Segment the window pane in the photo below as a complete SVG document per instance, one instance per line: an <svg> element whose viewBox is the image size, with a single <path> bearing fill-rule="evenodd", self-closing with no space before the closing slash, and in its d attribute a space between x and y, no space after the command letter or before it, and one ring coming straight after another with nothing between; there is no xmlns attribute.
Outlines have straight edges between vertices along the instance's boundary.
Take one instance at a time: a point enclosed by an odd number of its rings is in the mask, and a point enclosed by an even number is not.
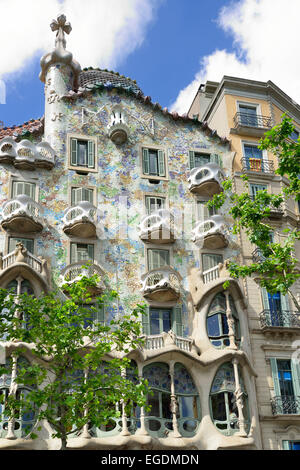
<svg viewBox="0 0 300 470"><path fill-rule="evenodd" d="M206 164L210 162L210 154L195 153L194 157L195 159L195 167L199 167Z"/></svg>
<svg viewBox="0 0 300 470"><path fill-rule="evenodd" d="M169 310L165 310L160 314L162 315L163 329L164 332L167 332L171 330L171 311Z"/></svg>
<svg viewBox="0 0 300 470"><path fill-rule="evenodd" d="M218 315L213 315L208 317L207 320L207 326L208 336L211 337L219 337L221 334L219 324L219 315L217 314Z"/></svg>
<svg viewBox="0 0 300 470"><path fill-rule="evenodd" d="M16 249L17 242L18 243L22 243L27 250L32 253L33 253L34 249L34 241L33 239L29 239L17 238L12 237L10 238L9 239L9 243L8 252L10 253Z"/></svg>
<svg viewBox="0 0 300 470"><path fill-rule="evenodd" d="M158 155L157 151L149 150L149 173L152 175L158 175Z"/></svg>
<svg viewBox="0 0 300 470"><path fill-rule="evenodd" d="M81 166L87 166L87 142L83 141L78 141L78 165Z"/></svg>
<svg viewBox="0 0 300 470"><path fill-rule="evenodd" d="M208 270L218 265L218 264L223 262L223 257L222 255L208 254L204 254L202 255L202 259L203 271Z"/></svg>
<svg viewBox="0 0 300 470"><path fill-rule="evenodd" d="M172 419L172 413L170 409L170 395L168 394L162 393L162 412L163 418L168 419Z"/></svg>
<svg viewBox="0 0 300 470"><path fill-rule="evenodd" d="M213 419L220 421L225 421L227 420L225 403L225 393L220 393L211 397L212 413Z"/></svg>
<svg viewBox="0 0 300 470"><path fill-rule="evenodd" d="M181 404L181 408L182 412L181 417L190 417L199 418L198 414L197 397L195 396L181 396L180 398Z"/></svg>
<svg viewBox="0 0 300 470"><path fill-rule="evenodd" d="M151 406L151 410L145 413L149 416L153 416L160 417L159 406L159 398L160 392L153 390L151 396L150 394L148 395L147 404Z"/></svg>
<svg viewBox="0 0 300 470"><path fill-rule="evenodd" d="M159 316L159 312L151 309L150 312L150 334L153 335L160 334L160 327Z"/></svg>

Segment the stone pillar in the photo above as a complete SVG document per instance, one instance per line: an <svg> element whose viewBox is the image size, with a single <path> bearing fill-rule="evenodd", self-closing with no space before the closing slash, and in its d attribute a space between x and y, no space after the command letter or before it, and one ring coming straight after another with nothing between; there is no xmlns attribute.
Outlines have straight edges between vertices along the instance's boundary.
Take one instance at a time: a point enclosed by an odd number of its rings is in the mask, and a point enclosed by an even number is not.
<svg viewBox="0 0 300 470"><path fill-rule="evenodd" d="M140 427L136 433L136 435L144 435L148 436L149 435L146 429L145 422L145 412L144 407L141 407L140 418ZM143 376L143 365L140 363L137 364L138 368L138 374L140 381L142 380Z"/></svg>
<svg viewBox="0 0 300 470"><path fill-rule="evenodd" d="M228 347L228 348L237 350L237 347L235 343L234 321L233 316L231 310L229 298L229 292L225 290L226 304L226 314L228 326L228 334L230 343Z"/></svg>
<svg viewBox="0 0 300 470"><path fill-rule="evenodd" d="M178 429L177 415L178 409L178 404L177 399L175 394L174 373L174 365L175 365L174 361L171 361L169 365L169 371L171 379L171 402L170 406L172 414L172 418L173 428L172 437L175 438L180 438L181 436Z"/></svg>
<svg viewBox="0 0 300 470"><path fill-rule="evenodd" d="M13 354L12 355L12 371L10 388L9 393L9 397L16 397L17 387L16 381L17 373L17 358L18 357ZM12 440L17 438L16 437L14 431L15 422L15 418L13 415L8 421L8 430L7 434L6 439Z"/></svg>
<svg viewBox="0 0 300 470"><path fill-rule="evenodd" d="M239 431L236 435L240 436L241 437L247 437L247 434L245 428L245 422L243 412L243 406L244 408L243 399L243 393L241 388L238 370L238 362L237 358L234 358L232 362L233 364L236 388L234 393L235 395L238 412Z"/></svg>
<svg viewBox="0 0 300 470"><path fill-rule="evenodd" d="M89 430L89 425L90 424L86 423L83 428L83 431L80 437L88 439L92 438L91 437ZM84 373L84 382L86 383L88 376L88 370L85 370ZM87 407L85 407L84 412L84 417L86 417L88 413L88 411Z"/></svg>

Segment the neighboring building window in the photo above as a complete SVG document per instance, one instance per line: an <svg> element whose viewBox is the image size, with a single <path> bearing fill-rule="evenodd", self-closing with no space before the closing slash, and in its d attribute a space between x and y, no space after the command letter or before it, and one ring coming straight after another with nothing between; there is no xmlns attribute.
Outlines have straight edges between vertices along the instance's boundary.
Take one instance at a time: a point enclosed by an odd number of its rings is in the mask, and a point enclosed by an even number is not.
<svg viewBox="0 0 300 470"><path fill-rule="evenodd" d="M257 116L257 107L255 106L241 105L240 103L239 107L240 115L240 121L241 125L257 127L258 123Z"/></svg>
<svg viewBox="0 0 300 470"><path fill-rule="evenodd" d="M258 191L267 190L267 185L255 184L250 184L250 191L252 199L255 199L256 196Z"/></svg>
<svg viewBox="0 0 300 470"><path fill-rule="evenodd" d="M291 133L290 137L292 140L297 141L299 137L299 131L295 130Z"/></svg>
<svg viewBox="0 0 300 470"><path fill-rule="evenodd" d="M149 215L155 212L160 209L164 209L165 207L165 202L166 202L165 198L152 196L146 196L145 200L146 210L148 215Z"/></svg>
<svg viewBox="0 0 300 470"><path fill-rule="evenodd" d="M16 248L17 243L22 243L27 250L31 253L34 253L34 241L33 239L21 238L14 237L10 237L8 243L8 253L9 253L13 252Z"/></svg>
<svg viewBox="0 0 300 470"><path fill-rule="evenodd" d="M74 206L78 204L83 201L87 201L88 202L93 203L93 189L85 188L71 188L71 205Z"/></svg>
<svg viewBox="0 0 300 470"><path fill-rule="evenodd" d="M283 441L282 442L283 446L283 450L300 450L300 441L297 441L285 440Z"/></svg>
<svg viewBox="0 0 300 470"><path fill-rule="evenodd" d="M151 176L158 176L165 177L166 175L165 153L161 150L142 148L143 170L143 174Z"/></svg>
<svg viewBox="0 0 300 470"><path fill-rule="evenodd" d="M279 291L273 294L269 293L264 287L261 290L262 302L268 325L273 326L279 326L286 327L290 326L290 312L288 295L283 295Z"/></svg>
<svg viewBox="0 0 300 470"><path fill-rule="evenodd" d="M155 363L144 367L143 376L147 380L152 393L148 395L147 404L152 407L146 414L145 419L145 425L150 435L162 438L167 436L168 432L173 431L173 415L171 409L172 398L171 393L172 387L175 392L175 397L178 408L176 416L180 434L184 437L191 437L195 435L201 419L200 404L198 392L190 375L186 368L180 363L175 363L173 379L170 375L168 365L164 363Z"/></svg>
<svg viewBox="0 0 300 470"><path fill-rule="evenodd" d="M93 141L83 140L71 138L71 164L72 166L89 168L94 169L95 167L95 142Z"/></svg>
<svg viewBox="0 0 300 470"><path fill-rule="evenodd" d="M219 368L214 379L211 389L210 396L211 414L215 425L220 432L228 436L235 434L239 431L238 414L235 393L236 388L233 365L230 363L226 363ZM243 396L243 403L244 401L243 411L246 428L249 428L250 420L249 420L247 396L244 385L243 379L239 369L239 379Z"/></svg>
<svg viewBox="0 0 300 470"><path fill-rule="evenodd" d="M244 144L244 154L246 162L246 166L248 170L255 171L264 171L263 159L263 155L262 150L259 149L257 145Z"/></svg>
<svg viewBox="0 0 300 470"><path fill-rule="evenodd" d="M169 266L170 264L170 254L169 250L155 249L149 249L147 250L148 258L148 270L150 271L154 269L158 269L165 266Z"/></svg>
<svg viewBox="0 0 300 470"><path fill-rule="evenodd" d="M226 296L222 293L218 293L214 298L210 305L207 317L207 333L210 340L213 346L217 348L224 348L230 345L228 321L226 313ZM231 312L234 322L234 329L235 341L238 345L240 341L240 330L238 317L234 302L231 296L229 296L229 300Z"/></svg>
<svg viewBox="0 0 300 470"><path fill-rule="evenodd" d="M164 332L168 332L171 330L178 336L182 337L183 335L182 310L181 306L177 306L169 309L161 308L149 308L148 312L144 314L142 319L143 325L143 330L144 334L149 335L158 335Z"/></svg>
<svg viewBox="0 0 300 470"><path fill-rule="evenodd" d="M28 196L34 200L35 200L36 186L34 183L29 183L25 181L13 181L12 184L12 198L13 198L19 195L24 195Z"/></svg>
<svg viewBox="0 0 300 470"><path fill-rule="evenodd" d="M273 414L300 414L300 367L297 360L270 358L271 367L274 386L274 392L275 396L273 400Z"/></svg>
<svg viewBox="0 0 300 470"><path fill-rule="evenodd" d="M209 163L215 163L222 167L222 161L220 156L216 154L211 154L203 153L199 152L189 151L189 161L190 169L196 168L200 167Z"/></svg>
<svg viewBox="0 0 300 470"><path fill-rule="evenodd" d="M94 259L94 245L90 244L85 244L71 243L71 263L76 263L82 261L93 261Z"/></svg>
<svg viewBox="0 0 300 470"><path fill-rule="evenodd" d="M223 256L218 254L202 254L202 269L203 271L207 271L214 268L214 267L218 266L219 263L223 263Z"/></svg>

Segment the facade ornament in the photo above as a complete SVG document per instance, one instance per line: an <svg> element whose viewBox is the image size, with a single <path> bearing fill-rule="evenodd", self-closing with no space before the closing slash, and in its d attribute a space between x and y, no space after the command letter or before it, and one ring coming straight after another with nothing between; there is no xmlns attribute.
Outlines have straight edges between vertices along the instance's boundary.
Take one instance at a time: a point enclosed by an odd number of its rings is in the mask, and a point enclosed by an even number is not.
<svg viewBox="0 0 300 470"><path fill-rule="evenodd" d="M230 343L228 347L228 348L236 350L238 349L236 344L235 341L235 333L234 328L235 328L233 316L231 310L231 308L229 298L229 292L225 290L226 304L226 314L228 326L228 334Z"/></svg>
<svg viewBox="0 0 300 470"><path fill-rule="evenodd" d="M16 244L16 248L14 253L15 257L15 262L26 262L27 250L21 242L19 242Z"/></svg>
<svg viewBox="0 0 300 470"><path fill-rule="evenodd" d="M63 117L63 113L59 112L60 113L54 113L53 117L50 119L55 122L57 120L61 122L61 121Z"/></svg>
<svg viewBox="0 0 300 470"><path fill-rule="evenodd" d="M50 25L52 31L57 31L55 43L55 47L58 49L65 49L66 47L66 43L65 34L63 33L69 34L72 30L71 24L70 23L66 21L66 16L63 14L59 16L58 15L57 20L53 20Z"/></svg>
<svg viewBox="0 0 300 470"><path fill-rule="evenodd" d="M239 433L237 434L241 437L247 437L247 435L245 427L245 421L243 413L243 409L244 405L243 400L243 395L244 395L241 387L238 368L238 362L237 358L234 358L232 362L233 364L234 371L235 381L236 386L234 394L235 396L238 413Z"/></svg>

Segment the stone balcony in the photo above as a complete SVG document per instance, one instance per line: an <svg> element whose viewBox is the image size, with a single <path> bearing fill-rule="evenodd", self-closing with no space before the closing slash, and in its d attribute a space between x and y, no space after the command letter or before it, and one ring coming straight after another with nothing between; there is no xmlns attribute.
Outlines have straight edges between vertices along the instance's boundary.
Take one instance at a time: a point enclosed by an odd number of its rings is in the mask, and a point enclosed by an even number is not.
<svg viewBox="0 0 300 470"><path fill-rule="evenodd" d="M211 197L215 194L219 194L223 189L221 184L225 178L224 174L219 165L215 163L209 163L192 169L188 180L189 184L189 190L193 193L203 196Z"/></svg>
<svg viewBox="0 0 300 470"><path fill-rule="evenodd" d="M227 227L225 223L224 217L220 215L214 215L204 221L197 222L195 227L192 231L192 241L200 247L210 249L216 249L225 248L228 244L228 232Z"/></svg>
<svg viewBox="0 0 300 470"><path fill-rule="evenodd" d="M96 238L96 207L90 203L86 201L82 201L76 205L67 209L63 218L63 230L66 235L83 238Z"/></svg>
<svg viewBox="0 0 300 470"><path fill-rule="evenodd" d="M146 350L156 351L167 348L173 348L178 349L189 352L193 352L192 351L194 344L194 340L191 338L177 336L172 330L167 333L167 331L157 335L151 335L145 336L145 342L142 348Z"/></svg>
<svg viewBox="0 0 300 470"><path fill-rule="evenodd" d="M42 209L40 205L28 196L24 195L19 195L10 200L3 205L3 215L1 223L1 227L5 230L20 233L31 233L43 231L43 222L40 216Z"/></svg>
<svg viewBox="0 0 300 470"><path fill-rule="evenodd" d="M98 277L97 285L93 288L91 290L93 294L98 295L102 293L105 289L104 278L104 272L100 266L96 263L94 261L84 260L67 265L62 271L58 281L59 286L63 286L65 284L69 285L80 280L84 277L90 278L95 275L99 276Z"/></svg>
<svg viewBox="0 0 300 470"><path fill-rule="evenodd" d="M53 169L55 162L55 153L51 146L46 142L42 142L35 144L28 140L23 140L18 143L11 137L6 137L0 141L0 163L5 163L12 164L17 168L30 171L40 167L40 168Z"/></svg>
<svg viewBox="0 0 300 470"><path fill-rule="evenodd" d="M154 269L143 275L141 279L142 284L142 288L141 290L143 295L146 299L158 301L163 302L173 301L177 301L180 297L180 293L181 279L179 273L169 266L165 266L157 269Z"/></svg>
<svg viewBox="0 0 300 470"><path fill-rule="evenodd" d="M49 274L47 266L47 261L41 257L37 257L27 250L22 243L17 243L16 248L14 251L4 256L0 252L0 276L1 284L5 283L6 278L11 278L13 273L16 276L26 273L26 278L34 276L39 282L42 289L47 291L49 286Z"/></svg>
<svg viewBox="0 0 300 470"><path fill-rule="evenodd" d="M165 244L174 243L175 239L174 224L174 217L168 210L164 209L160 209L153 213L143 218L141 222L138 227L138 233L141 240L147 243L160 244Z"/></svg>

